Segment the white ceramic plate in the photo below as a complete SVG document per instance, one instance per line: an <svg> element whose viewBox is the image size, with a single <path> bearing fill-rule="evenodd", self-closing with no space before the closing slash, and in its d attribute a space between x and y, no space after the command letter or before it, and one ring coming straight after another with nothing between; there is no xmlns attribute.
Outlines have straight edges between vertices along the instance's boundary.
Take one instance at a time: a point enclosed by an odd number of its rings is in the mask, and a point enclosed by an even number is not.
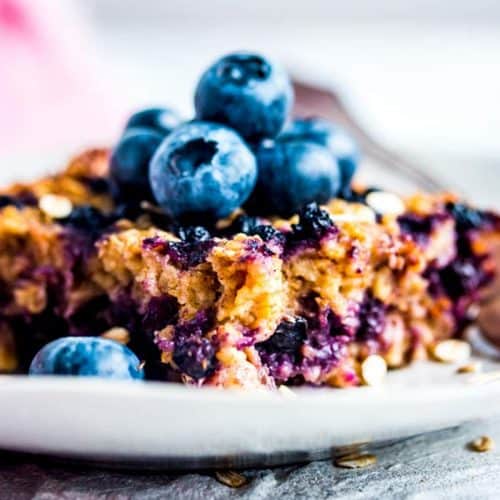
<svg viewBox="0 0 500 500"><path fill-rule="evenodd" d="M292 399L279 394L234 392L157 383L124 383L87 379L0 376L0 449L34 453L123 467L164 467L181 469L224 466L239 467L287 463L328 456L334 450L353 445L373 445L458 425L470 420L500 415L500 382L470 383L470 375L457 375L455 366L432 363L420 363L408 368L390 373L386 384L379 388L362 387L346 390L324 389L302 389L294 391L297 397ZM411 188L407 180L394 176L386 179L388 170L367 162L361 172L368 180L375 179L398 190ZM17 178L21 170L27 178L38 174L40 164L18 158L12 171ZM487 370L500 370L500 363L488 362ZM47 160L46 166L64 164L59 160ZM6 184L8 174L0 173L0 181ZM23 166L38 164L36 172Z"/></svg>
<svg viewBox="0 0 500 500"><path fill-rule="evenodd" d="M35 378L7 376L0 377L0 448L119 465L189 468L193 467L267 465L327 456L333 449L362 443L374 444L458 425L467 421L500 415L500 381L485 382L476 375L458 375L455 366L422 361L409 368L391 372L385 385L377 388L363 387L346 390L305 388L294 390L296 397L287 397L281 394L247 393L149 382L128 383L89 379L46 377ZM500 369L500 363L487 362L487 371Z"/></svg>

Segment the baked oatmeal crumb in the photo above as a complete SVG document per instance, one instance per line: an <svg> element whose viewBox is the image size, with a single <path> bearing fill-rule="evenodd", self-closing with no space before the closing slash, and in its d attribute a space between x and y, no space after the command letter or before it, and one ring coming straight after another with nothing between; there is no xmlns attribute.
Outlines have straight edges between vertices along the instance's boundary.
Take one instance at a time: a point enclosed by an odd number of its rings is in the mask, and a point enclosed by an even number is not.
<svg viewBox="0 0 500 500"><path fill-rule="evenodd" d="M481 363L479 362L472 362L461 366L457 368L457 373L460 374L477 373L481 371L482 367Z"/></svg>
<svg viewBox="0 0 500 500"><path fill-rule="evenodd" d="M364 223L362 222L370 223L374 223L376 219L376 215L374 211L369 207L363 206L355 213L351 213L331 214L331 217L334 223L340 223L344 222L353 223Z"/></svg>
<svg viewBox="0 0 500 500"><path fill-rule="evenodd" d="M130 339L130 335L129 331L125 328L121 327L112 327L101 335L101 337L109 339L125 345L129 343Z"/></svg>
<svg viewBox="0 0 500 500"><path fill-rule="evenodd" d="M40 210L50 217L57 219L68 217L71 214L73 207L71 200L64 196L57 195L53 194L45 194L40 198L39 202L39 206Z"/></svg>
<svg viewBox="0 0 500 500"><path fill-rule="evenodd" d="M232 488L240 488L248 483L248 479L243 475L234 471L216 471L215 474L216 479L221 483Z"/></svg>
<svg viewBox="0 0 500 500"><path fill-rule="evenodd" d="M334 465L337 467L351 469L355 469L364 468L376 464L377 460L376 456L372 454L360 454L358 455L349 455L339 458L334 461Z"/></svg>
<svg viewBox="0 0 500 500"><path fill-rule="evenodd" d="M387 214L396 215L402 215L406 209L403 200L397 195L393 193L385 191L373 191L366 196L366 203L374 210L378 213L383 215Z"/></svg>
<svg viewBox="0 0 500 500"><path fill-rule="evenodd" d="M482 436L469 443L469 448L476 452L485 452L492 451L495 447L495 443L493 439L488 436Z"/></svg>
<svg viewBox="0 0 500 500"><path fill-rule="evenodd" d="M362 362L361 367L361 373L363 380L366 385L375 386L380 385L383 381L387 373L387 365L385 361L381 356L377 355L370 355Z"/></svg>
<svg viewBox="0 0 500 500"><path fill-rule="evenodd" d="M449 340L444 340L437 343L432 347L431 352L432 356L438 361L445 363L454 363L466 361L471 355L471 345L464 341L456 339L447 339Z"/></svg>

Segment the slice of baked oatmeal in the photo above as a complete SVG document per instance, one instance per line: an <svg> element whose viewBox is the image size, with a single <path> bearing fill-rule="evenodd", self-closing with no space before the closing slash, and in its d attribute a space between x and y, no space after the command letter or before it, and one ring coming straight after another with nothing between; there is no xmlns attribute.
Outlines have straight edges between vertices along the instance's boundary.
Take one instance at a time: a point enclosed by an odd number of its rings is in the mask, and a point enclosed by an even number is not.
<svg viewBox="0 0 500 500"><path fill-rule="evenodd" d="M362 362L372 355L379 355L391 369L428 356L436 342L459 335L471 318L471 311L478 304L480 291L492 278L496 269L488 254L489 242L500 235L500 221L495 214L470 208L451 194L427 195L421 193L404 200L401 209L382 214L369 207L369 190L360 190L321 206L311 203L289 219L252 217L240 212L207 228L178 226L150 201L117 201L108 173L109 155L106 150L90 150L75 158L61 174L5 189L0 197L0 279L3 287L0 305L0 370L26 372L34 354L50 340L69 335L101 335L116 326L129 331L129 346L145 363L146 376L151 379L228 387L267 387L308 384L342 387L364 384Z"/></svg>

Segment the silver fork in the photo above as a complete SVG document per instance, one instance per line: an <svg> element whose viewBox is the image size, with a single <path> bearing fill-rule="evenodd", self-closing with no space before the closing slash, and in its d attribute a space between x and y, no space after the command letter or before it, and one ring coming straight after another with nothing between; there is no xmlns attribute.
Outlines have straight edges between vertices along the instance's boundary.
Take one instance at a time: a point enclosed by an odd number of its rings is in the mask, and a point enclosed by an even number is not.
<svg viewBox="0 0 500 500"><path fill-rule="evenodd" d="M445 187L436 179L427 173L426 170L394 152L389 150L375 141L371 135L366 131L349 111L339 95L333 90L319 87L304 82L299 79L294 79L293 83L296 95L294 114L298 116L317 116L331 120L345 127L357 141L365 155L375 161L380 167L393 172L398 172L415 182L424 190L429 192L444 191Z"/></svg>

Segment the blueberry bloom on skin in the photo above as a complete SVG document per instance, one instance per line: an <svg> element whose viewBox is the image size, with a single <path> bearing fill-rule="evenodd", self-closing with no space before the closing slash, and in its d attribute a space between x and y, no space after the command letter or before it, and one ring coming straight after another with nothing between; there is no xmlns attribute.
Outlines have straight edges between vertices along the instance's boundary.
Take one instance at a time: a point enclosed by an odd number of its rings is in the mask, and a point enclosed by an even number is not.
<svg viewBox="0 0 500 500"><path fill-rule="evenodd" d="M298 141L264 141L257 150L258 178L256 187L246 206L249 212L261 215L270 214L277 214L284 217L289 217L311 202L322 204L327 202L338 194L340 187L340 173L338 163L326 148L312 142Z"/></svg>
<svg viewBox="0 0 500 500"><path fill-rule="evenodd" d="M126 130L139 127L142 128L147 128L157 132L164 136L168 135L176 127L181 124L182 120L180 116L174 110L166 108L157 108L148 108L135 113L129 119L126 125Z"/></svg>
<svg viewBox="0 0 500 500"><path fill-rule="evenodd" d="M151 161L150 168L150 179L153 193L159 204L171 218L182 221L211 222L229 215L247 199L255 184L257 173L255 157L239 136L229 128L218 124L194 121L180 126L171 133L160 146Z"/></svg>
<svg viewBox="0 0 500 500"><path fill-rule="evenodd" d="M127 131L116 146L112 153L110 161L110 175L113 182L116 183L121 194L135 198L149 199L151 195L148 175L150 160L163 139L163 135L150 129L144 128L135 128Z"/></svg>
<svg viewBox="0 0 500 500"><path fill-rule="evenodd" d="M47 344L35 355L29 370L30 375L56 375L96 377L127 380L144 378L144 373L140 366L140 362L133 352L125 346L111 340L95 337L63 337Z"/></svg>
<svg viewBox="0 0 500 500"><path fill-rule="evenodd" d="M327 147L338 162L340 168L342 192L349 192L350 184L359 164L360 154L358 147L354 140L343 128L324 119L320 118L301 118L295 120L289 125L288 125L280 136L280 140L298 140L311 141L320 145Z"/></svg>
<svg viewBox="0 0 500 500"><path fill-rule="evenodd" d="M293 101L293 90L287 74L280 66L257 54L241 52L224 56L207 69L199 81L195 94L195 105L197 118L226 124L236 130L249 141L257 141L266 137L275 137L282 128L292 107Z"/></svg>

